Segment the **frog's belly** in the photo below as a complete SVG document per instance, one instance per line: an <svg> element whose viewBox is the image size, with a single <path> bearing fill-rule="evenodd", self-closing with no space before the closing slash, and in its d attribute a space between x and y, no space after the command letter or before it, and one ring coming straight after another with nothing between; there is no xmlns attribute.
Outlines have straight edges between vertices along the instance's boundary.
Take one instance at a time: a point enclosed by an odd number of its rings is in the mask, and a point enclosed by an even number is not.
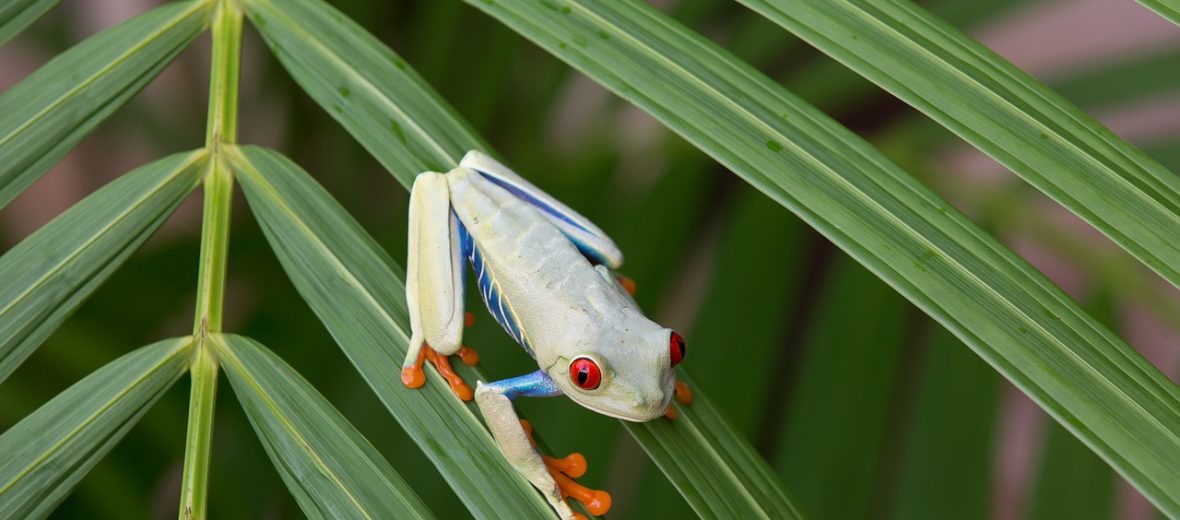
<svg viewBox="0 0 1180 520"><path fill-rule="evenodd" d="M473 266L479 290L490 311L510 335L535 357L542 345L551 345L555 342L580 343L591 330L596 306L591 304L592 299L601 298L609 289L593 267L566 237L534 208L475 172L458 170L447 175L453 207L466 232L464 249Z"/></svg>

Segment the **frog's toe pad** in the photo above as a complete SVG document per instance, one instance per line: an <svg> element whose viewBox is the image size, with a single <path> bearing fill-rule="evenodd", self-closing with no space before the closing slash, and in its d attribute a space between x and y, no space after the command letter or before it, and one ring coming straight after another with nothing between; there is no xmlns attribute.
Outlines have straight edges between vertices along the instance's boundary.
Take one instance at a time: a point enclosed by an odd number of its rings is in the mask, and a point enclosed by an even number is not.
<svg viewBox="0 0 1180 520"><path fill-rule="evenodd" d="M690 387L685 383L683 381L677 380L675 384L675 397L678 402L683 405L691 405L693 400L693 393Z"/></svg>
<svg viewBox="0 0 1180 520"><path fill-rule="evenodd" d="M616 273L616 277L619 283L624 289L627 293L634 297L637 293L637 286L636 282L632 279L626 276Z"/></svg>
<svg viewBox="0 0 1180 520"><path fill-rule="evenodd" d="M414 389L419 388L425 384L425 375L420 365L416 366L404 367L401 372L401 380L406 387Z"/></svg>
<svg viewBox="0 0 1180 520"><path fill-rule="evenodd" d="M406 387L414 389L419 388L425 384L426 379L422 367L425 359L426 351L425 345L419 352L418 356L412 365L404 366L400 374L401 380Z"/></svg>
<svg viewBox="0 0 1180 520"><path fill-rule="evenodd" d="M674 396L676 401L682 405L687 406L692 404L693 398L693 392L683 381L677 380L674 389ZM669 404L664 417L670 420L677 420L677 412L673 405Z"/></svg>
<svg viewBox="0 0 1180 520"><path fill-rule="evenodd" d="M464 364L468 366L474 366L478 364L480 359L478 352L471 348L463 344L456 353Z"/></svg>
<svg viewBox="0 0 1180 520"><path fill-rule="evenodd" d="M584 475L587 469L587 464L584 456L576 452L562 458L556 458L542 454L542 458L548 470L558 487L562 497L567 499L572 498L582 503L587 512L595 516L605 515L611 507L611 496L607 491L590 489L577 483L573 480ZM521 420L521 424L533 445L536 446L532 433L531 424L526 420Z"/></svg>

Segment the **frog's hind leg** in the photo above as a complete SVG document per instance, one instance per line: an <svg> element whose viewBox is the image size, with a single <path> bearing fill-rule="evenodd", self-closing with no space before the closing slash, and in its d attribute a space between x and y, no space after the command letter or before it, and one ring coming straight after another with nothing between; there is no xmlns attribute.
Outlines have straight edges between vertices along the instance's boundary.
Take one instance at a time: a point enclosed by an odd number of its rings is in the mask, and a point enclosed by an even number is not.
<svg viewBox="0 0 1180 520"><path fill-rule="evenodd" d="M464 269L460 239L460 223L451 208L449 189L445 175L427 171L416 178L411 193L409 217L406 293L411 325L411 336L401 375L404 384L412 388L420 387L426 382L422 367L424 360L431 361L461 399L470 401L473 392L452 369L447 356L462 351L462 330L467 319L464 310ZM463 360L478 358L467 355Z"/></svg>
<svg viewBox="0 0 1180 520"><path fill-rule="evenodd" d="M611 502L610 495L604 491L592 490L578 484L573 480L583 475L587 469L584 457L576 453L560 459L543 455L537 448L532 438L531 427L527 421L520 420L513 407L513 401L519 397L548 397L562 394L555 383L541 369L531 374L487 384L482 382L477 385L476 400L484 419L507 460L541 492L562 518L581 518L570 507L565 499L573 498L581 502L592 515L603 515L609 510Z"/></svg>
<svg viewBox="0 0 1180 520"><path fill-rule="evenodd" d="M460 162L461 166L477 171L486 179L538 210L547 220L558 228L577 248L581 253L593 261L607 266L612 269L618 269L623 261L622 253L616 244L599 228L586 218L537 187L488 155L473 149L467 153Z"/></svg>

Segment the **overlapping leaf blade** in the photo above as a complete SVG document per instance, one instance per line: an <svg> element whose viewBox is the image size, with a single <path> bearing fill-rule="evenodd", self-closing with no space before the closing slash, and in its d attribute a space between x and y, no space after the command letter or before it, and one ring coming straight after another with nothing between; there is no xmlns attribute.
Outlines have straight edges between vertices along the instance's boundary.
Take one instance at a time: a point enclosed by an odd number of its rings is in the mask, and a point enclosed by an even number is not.
<svg viewBox="0 0 1180 520"><path fill-rule="evenodd" d="M1140 4L1175 23L1180 25L1180 6L1175 1L1165 0L1138 0Z"/></svg>
<svg viewBox="0 0 1180 520"><path fill-rule="evenodd" d="M364 31L319 0L291 0L283 2L280 10L272 0L248 0L244 8L282 62L301 85L406 186L410 185L414 176L421 171L450 168L467 149L488 149L468 128L404 62L371 36L352 34ZM724 496L750 496L750 491L741 486L753 485L780 493L770 504L775 505L790 502L781 492L781 484L760 458L749 461L757 467L747 468L757 480L721 480L716 497L705 495L708 500L722 500ZM726 452L711 442L748 448L745 440L731 428L712 430L709 436L681 437L677 439L665 429L653 430L657 442L681 443L685 450ZM732 472L733 458L716 457L707 460L713 474ZM675 479L673 483L685 493L696 493L692 483ZM324 76L317 70L335 70ZM705 422L700 424L711 427L715 423ZM747 503L754 511L758 504Z"/></svg>
<svg viewBox="0 0 1180 520"><path fill-rule="evenodd" d="M252 209L291 280L380 399L440 471L475 516L487 518L520 518L552 515L550 507L506 461L474 412L457 400L440 378L430 377L425 387L415 390L403 387L398 375L407 350L408 316L404 301L403 272L329 194L296 165L280 155L262 148L242 147L232 154L232 163Z"/></svg>
<svg viewBox="0 0 1180 520"><path fill-rule="evenodd" d="M782 368L794 372L789 402L780 404L785 410L784 427L772 460L803 509L838 518L868 518L878 506L874 500L877 477L889 459L885 451L898 381L903 375L912 309L903 298L846 256L833 263L821 296L816 299L812 318L796 366ZM854 316L855 326L847 325Z"/></svg>
<svg viewBox="0 0 1180 520"><path fill-rule="evenodd" d="M377 450L320 394L302 377L273 353L251 339L233 335L212 337L225 371L255 430L287 486L307 517L328 519L433 518L432 514Z"/></svg>
<svg viewBox="0 0 1180 520"><path fill-rule="evenodd" d="M59 0L9 0L0 5L0 45L2 45L55 6Z"/></svg>
<svg viewBox="0 0 1180 520"><path fill-rule="evenodd" d="M951 330L1116 468L1164 511L1180 516L1180 393L1171 381L1089 316L1049 281L859 138L707 40L672 21L652 7L630 0L546 0L540 4L521 0L469 1L656 117L774 199L790 209Z"/></svg>
<svg viewBox="0 0 1180 520"><path fill-rule="evenodd" d="M60 159L103 120L130 99L164 68L205 28L212 3L195 1L168 5L155 9L90 38L58 56L27 78L0 96L0 192L0 208L10 202Z"/></svg>
<svg viewBox="0 0 1180 520"><path fill-rule="evenodd" d="M909 360L920 367L902 457L892 479L895 484L889 491L893 504L893 519L937 520L954 517L964 520L984 520L992 517L993 452L1000 394L999 376L993 370L968 350L946 330L939 328L928 333L924 357Z"/></svg>
<svg viewBox="0 0 1180 520"><path fill-rule="evenodd" d="M698 393L690 407L676 404L677 417L675 421L660 420L641 423L623 422L626 428L693 508L701 518L766 518L799 519L804 517L789 498L780 480L762 458L723 416L706 397ZM695 388L689 375L681 371L681 377Z"/></svg>
<svg viewBox="0 0 1180 520"><path fill-rule="evenodd" d="M89 375L44 405L0 436L0 518L42 518L47 516L89 470L113 447L164 392L187 370L192 351L191 338L178 338L158 342L127 354Z"/></svg>
<svg viewBox="0 0 1180 520"><path fill-rule="evenodd" d="M461 155L472 148L488 148L471 129L448 110L439 110L445 103L405 62L364 29L328 5L318 0L249 0L243 3L246 13L294 79L408 189L415 175L425 170L446 171L455 166Z"/></svg>
<svg viewBox="0 0 1180 520"><path fill-rule="evenodd" d="M1180 179L1054 92L948 24L906 0L740 0L744 3L920 110L988 154L1113 239L1117 243L1173 283L1180 287L1180 242L1173 239L1180 231Z"/></svg>
<svg viewBox="0 0 1180 520"><path fill-rule="evenodd" d="M66 318L83 301L150 236L197 185L206 157L202 150L171 156L141 167L104 187L58 217L0 257L0 382L12 373Z"/></svg>

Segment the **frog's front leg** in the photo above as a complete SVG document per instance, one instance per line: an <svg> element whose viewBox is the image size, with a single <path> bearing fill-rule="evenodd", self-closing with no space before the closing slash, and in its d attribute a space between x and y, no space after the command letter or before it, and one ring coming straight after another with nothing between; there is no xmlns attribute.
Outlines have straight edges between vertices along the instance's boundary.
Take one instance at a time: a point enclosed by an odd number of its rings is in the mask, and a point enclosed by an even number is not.
<svg viewBox="0 0 1180 520"><path fill-rule="evenodd" d="M591 490L577 484L573 479L581 476L586 471L585 459L576 453L560 460L542 455L533 443L528 423L518 418L512 402L518 397L549 397L562 394L556 384L544 371L540 370L530 374L487 384L480 382L476 390L476 399L483 417L506 459L541 492L562 518L581 518L579 514L574 513L564 499L571 496L583 503L591 514L603 515L610 509L610 496L604 491Z"/></svg>
<svg viewBox="0 0 1180 520"><path fill-rule="evenodd" d="M451 209L450 192L445 175L428 171L417 177L411 191L406 292L411 325L411 335L401 377L406 386L417 388L426 383L422 365L426 359L432 362L457 396L466 401L472 399L472 391L452 369L447 356L459 352L465 363L472 364L475 357L462 344L462 332L467 319L463 306L464 269L460 242L459 221Z"/></svg>

